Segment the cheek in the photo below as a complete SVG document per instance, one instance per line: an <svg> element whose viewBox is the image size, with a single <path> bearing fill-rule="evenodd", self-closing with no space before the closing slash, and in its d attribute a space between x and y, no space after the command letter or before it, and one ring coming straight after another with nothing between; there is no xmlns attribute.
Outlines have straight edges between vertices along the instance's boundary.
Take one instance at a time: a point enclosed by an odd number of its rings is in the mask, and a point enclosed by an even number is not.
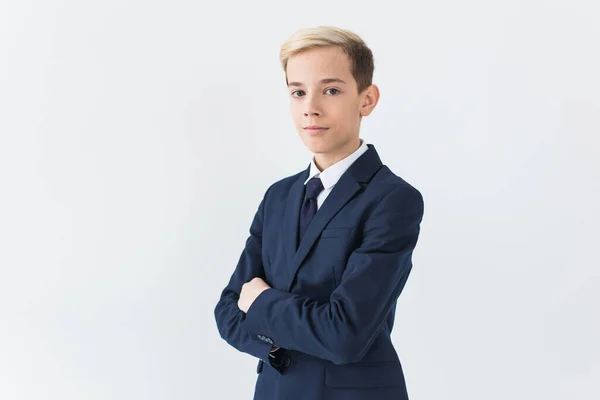
<svg viewBox="0 0 600 400"><path fill-rule="evenodd" d="M298 114L298 112L297 107L291 106L290 109L290 111L292 119L296 125L300 120L300 116Z"/></svg>
<svg viewBox="0 0 600 400"><path fill-rule="evenodd" d="M290 106L290 109L294 122L298 123L301 120L302 116L302 112L300 106L297 104L292 103Z"/></svg>
<svg viewBox="0 0 600 400"><path fill-rule="evenodd" d="M352 126L357 122L358 118L358 112L356 108L352 108L352 106L348 106L345 111L342 119L341 119L346 127Z"/></svg>

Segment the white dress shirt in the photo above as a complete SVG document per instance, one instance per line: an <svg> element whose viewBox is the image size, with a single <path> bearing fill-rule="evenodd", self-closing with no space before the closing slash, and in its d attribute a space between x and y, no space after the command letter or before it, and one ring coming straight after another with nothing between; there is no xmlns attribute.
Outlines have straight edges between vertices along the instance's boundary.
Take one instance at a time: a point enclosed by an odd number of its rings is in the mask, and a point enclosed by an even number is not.
<svg viewBox="0 0 600 400"><path fill-rule="evenodd" d="M319 170L314 161L314 155L311 161L309 176L304 183L305 185L312 177L319 177L321 180L324 188L318 196L317 199L317 208L320 208L323 203L337 182L346 171L362 154L368 150L368 146L364 140L360 139L361 146L353 153L322 171Z"/></svg>

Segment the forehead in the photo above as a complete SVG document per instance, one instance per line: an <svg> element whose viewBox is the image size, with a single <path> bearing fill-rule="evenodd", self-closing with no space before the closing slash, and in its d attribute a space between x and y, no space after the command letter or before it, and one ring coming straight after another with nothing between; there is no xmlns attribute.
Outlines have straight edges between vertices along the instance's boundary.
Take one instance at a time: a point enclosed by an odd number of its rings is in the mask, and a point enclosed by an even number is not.
<svg viewBox="0 0 600 400"><path fill-rule="evenodd" d="M288 81L296 81L305 84L312 84L316 83L323 78L337 77L349 83L351 79L350 62L349 58L339 47L327 47L323 48L313 48L291 56L288 62L286 71L287 73Z"/></svg>

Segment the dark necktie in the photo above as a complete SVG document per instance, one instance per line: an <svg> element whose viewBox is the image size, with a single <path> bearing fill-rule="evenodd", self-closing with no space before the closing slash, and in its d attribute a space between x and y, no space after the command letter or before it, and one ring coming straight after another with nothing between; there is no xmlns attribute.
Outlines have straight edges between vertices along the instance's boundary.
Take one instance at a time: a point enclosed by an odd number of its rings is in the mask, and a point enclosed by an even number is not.
<svg viewBox="0 0 600 400"><path fill-rule="evenodd" d="M317 197L324 188L320 178L314 177L308 181L305 187L305 197L301 208L299 228L299 240L300 242L310 222L316 213L317 211Z"/></svg>

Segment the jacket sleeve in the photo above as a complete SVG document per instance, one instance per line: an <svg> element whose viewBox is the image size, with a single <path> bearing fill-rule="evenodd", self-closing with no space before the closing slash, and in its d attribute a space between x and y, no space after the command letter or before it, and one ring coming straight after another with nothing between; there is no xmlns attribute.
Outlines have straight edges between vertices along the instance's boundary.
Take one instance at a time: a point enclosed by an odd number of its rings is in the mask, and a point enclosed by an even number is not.
<svg viewBox="0 0 600 400"><path fill-rule="evenodd" d="M246 327L249 332L267 335L283 347L332 361L337 364L345 364L360 361L372 343L402 290L412 267L412 254L417 242L424 211L422 193L410 186L403 186L393 190L382 199L365 223L363 239L361 245L351 253L344 271L340 284L332 293L328 301L316 301L310 298L272 288L265 290L257 297L248 310L246 317Z"/></svg>
<svg viewBox="0 0 600 400"><path fill-rule="evenodd" d="M266 197L269 190L267 190L251 223L250 232L236 267L227 285L222 292L214 310L217 327L221 337L229 344L238 350L254 356L272 364L269 354L273 344L258 339L256 334L251 335L245 328L245 313L240 310L237 304L241 290L242 285L256 277L265 278L262 260L262 229L264 217L264 210Z"/></svg>

